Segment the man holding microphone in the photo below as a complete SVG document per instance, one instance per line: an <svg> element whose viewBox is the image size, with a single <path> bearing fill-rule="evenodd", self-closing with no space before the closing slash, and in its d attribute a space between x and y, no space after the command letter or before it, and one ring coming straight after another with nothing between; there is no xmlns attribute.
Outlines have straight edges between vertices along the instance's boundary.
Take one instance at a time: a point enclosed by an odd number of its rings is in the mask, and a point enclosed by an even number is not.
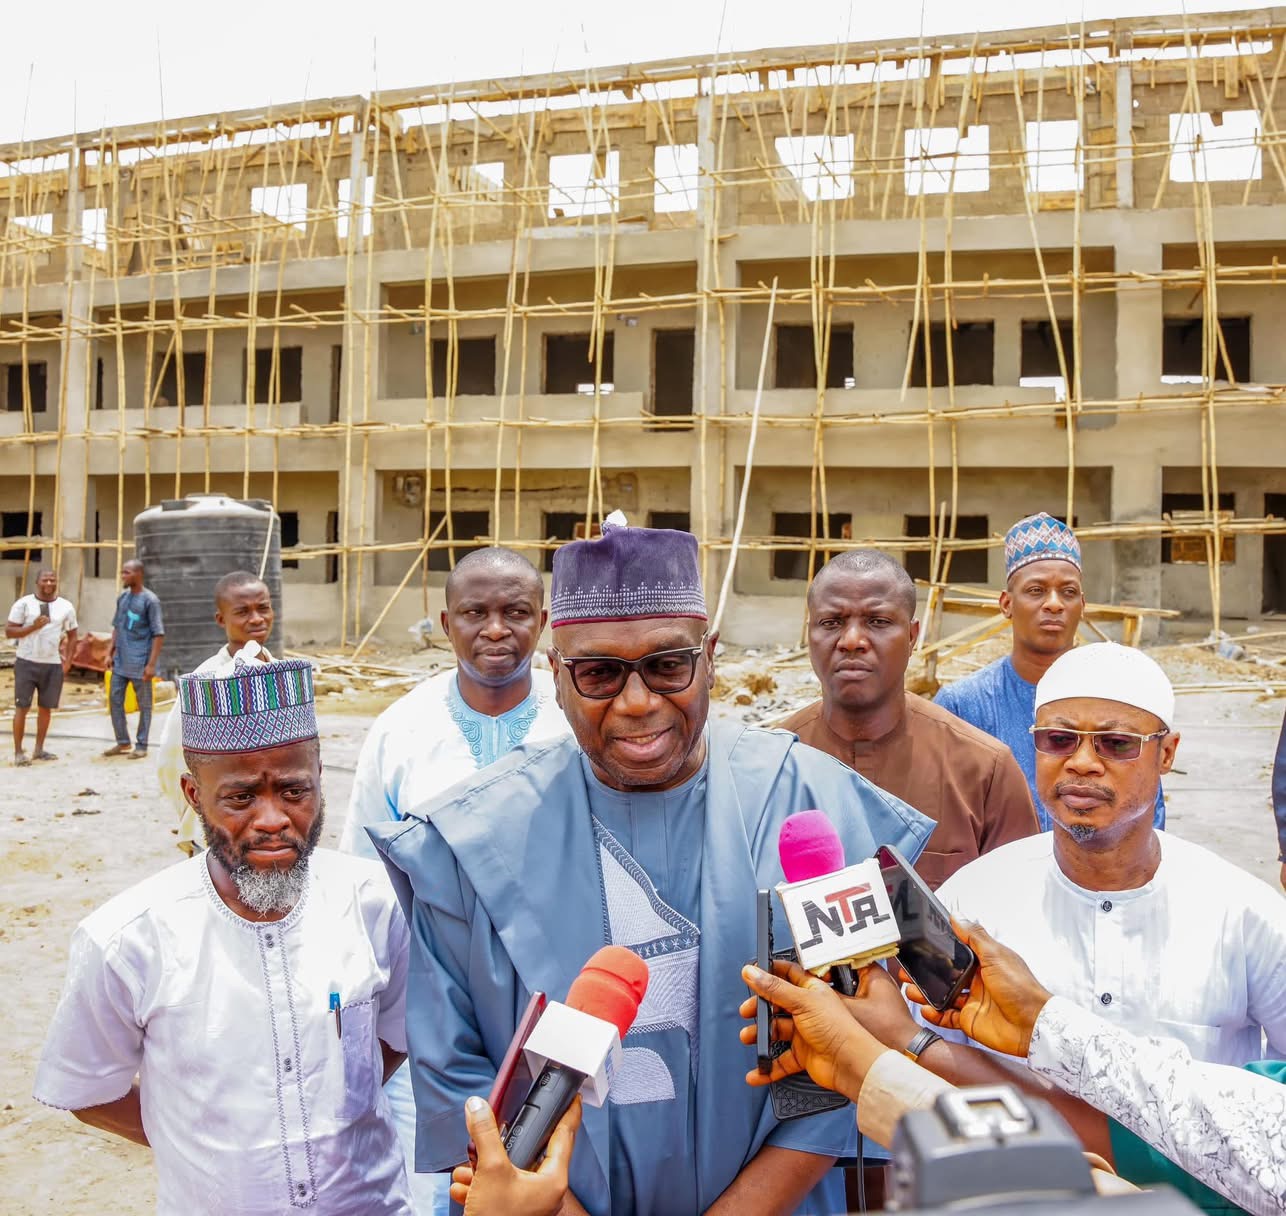
<svg viewBox="0 0 1286 1216"><path fill-rule="evenodd" d="M78 624L73 604L57 595L58 581L56 571L44 567L37 576L35 593L19 598L11 608L5 625L5 638L17 641L17 655L15 663L15 710L13 722L14 764L21 767L29 765L31 760L50 761L57 757L44 748L53 710L59 705L64 676L70 664L76 641ZM34 697L38 699L35 753L29 759L24 750L25 722Z"/></svg>

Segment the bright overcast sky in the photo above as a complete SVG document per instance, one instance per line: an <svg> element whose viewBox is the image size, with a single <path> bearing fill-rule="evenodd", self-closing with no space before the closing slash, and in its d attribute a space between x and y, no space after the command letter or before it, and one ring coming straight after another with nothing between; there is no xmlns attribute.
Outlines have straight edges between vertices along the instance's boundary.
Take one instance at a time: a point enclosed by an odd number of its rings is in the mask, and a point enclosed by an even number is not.
<svg viewBox="0 0 1286 1216"><path fill-rule="evenodd" d="M914 0L880 4L870 0L653 0L373 0L316 0L288 5L277 0L187 0L63 0L60 4L1 2L6 66L0 77L0 143L145 121L321 97L429 84L680 56L709 57L716 51L917 35L922 15ZM928 35L1029 26L1178 11L1183 0L1070 1L1066 0L925 0L923 22ZM1245 0L1204 0L1196 12L1247 8Z"/></svg>

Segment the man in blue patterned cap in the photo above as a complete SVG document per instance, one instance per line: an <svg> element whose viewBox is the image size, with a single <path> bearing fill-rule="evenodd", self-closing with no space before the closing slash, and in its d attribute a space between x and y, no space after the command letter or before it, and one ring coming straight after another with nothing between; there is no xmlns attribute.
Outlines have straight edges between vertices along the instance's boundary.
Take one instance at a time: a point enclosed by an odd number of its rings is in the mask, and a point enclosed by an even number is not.
<svg viewBox="0 0 1286 1216"><path fill-rule="evenodd" d="M650 981L605 1107L587 1107L572 1164L566 1211L619 1216L844 1211L842 1185L830 1167L856 1147L853 1114L847 1108L780 1123L766 1094L732 1083L749 1065L737 1041L740 967L755 951L755 891L783 880L776 843L782 820L803 808L826 808L854 860L887 842L917 857L934 824L832 758L799 744L791 734L708 721L716 639L709 629L694 537L685 532L625 527L612 517L600 539L567 544L556 552L551 603L555 688L575 737L517 748L479 776L408 811L402 823L369 830L387 863L413 927L407 1029L418 1118L416 1168L445 1171L465 1158L466 1136L460 1114L467 1096L488 1092L530 993L562 999L586 959L606 943L631 948L649 963Z"/></svg>
<svg viewBox="0 0 1286 1216"><path fill-rule="evenodd" d="M1055 660L1074 647L1084 608L1080 544L1070 526L1043 511L1014 523L1005 537L1006 586L998 598L1001 611L1012 623L1012 653L939 691L936 703L1006 744L1015 756L1027 780L1043 833L1053 825L1048 811L1041 803L1036 784L1036 758L1030 728L1035 722L1036 685ZM1165 799L1158 785L1153 826L1165 827Z"/></svg>
<svg viewBox="0 0 1286 1216"><path fill-rule="evenodd" d="M49 1031L34 1087L36 1098L93 1126L152 1148L157 1164L158 1212L267 1216L298 1208L331 1215L411 1216L405 1162L380 1082L403 1060L408 933L401 912L377 863L315 848L322 826L321 770L310 666L295 661L236 664L231 674L196 674L180 679L185 795L201 819L209 849L138 883L85 918L73 936L66 983Z"/></svg>

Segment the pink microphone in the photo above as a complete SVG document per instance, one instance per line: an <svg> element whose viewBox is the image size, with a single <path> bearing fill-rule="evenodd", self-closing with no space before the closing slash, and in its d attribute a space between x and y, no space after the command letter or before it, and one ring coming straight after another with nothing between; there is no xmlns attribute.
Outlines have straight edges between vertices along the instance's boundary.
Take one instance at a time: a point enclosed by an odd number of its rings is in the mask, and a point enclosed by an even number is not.
<svg viewBox="0 0 1286 1216"><path fill-rule="evenodd" d="M824 811L811 809L795 813L786 818L780 829L778 843L779 858L786 880L793 883L836 872L844 868L846 863L843 845L834 826Z"/></svg>

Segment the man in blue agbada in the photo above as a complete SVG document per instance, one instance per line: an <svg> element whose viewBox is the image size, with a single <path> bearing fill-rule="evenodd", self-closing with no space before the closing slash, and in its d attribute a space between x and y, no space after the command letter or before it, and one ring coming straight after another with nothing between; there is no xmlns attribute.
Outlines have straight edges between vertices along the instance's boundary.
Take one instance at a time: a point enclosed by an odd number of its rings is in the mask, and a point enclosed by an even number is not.
<svg viewBox="0 0 1286 1216"><path fill-rule="evenodd" d="M616 1216L845 1211L836 1158L853 1154L856 1132L851 1108L779 1123L765 1092L741 1085L749 1055L738 1043L741 966L755 953L755 891L782 881L776 839L785 817L816 806L830 814L852 861L888 842L917 857L934 824L829 756L800 744L792 734L708 721L716 636L709 631L694 538L686 533L609 524L601 539L566 544L556 552L551 603L557 694L575 737L519 747L486 771L413 809L402 822L368 829L388 865L413 931L407 1022L417 1121L416 1170L446 1171L466 1158L463 1101L488 1090L532 991L561 1000L587 958L606 943L629 947L647 961L651 980L605 1106L586 1109L571 1169L567 1211Z"/></svg>

